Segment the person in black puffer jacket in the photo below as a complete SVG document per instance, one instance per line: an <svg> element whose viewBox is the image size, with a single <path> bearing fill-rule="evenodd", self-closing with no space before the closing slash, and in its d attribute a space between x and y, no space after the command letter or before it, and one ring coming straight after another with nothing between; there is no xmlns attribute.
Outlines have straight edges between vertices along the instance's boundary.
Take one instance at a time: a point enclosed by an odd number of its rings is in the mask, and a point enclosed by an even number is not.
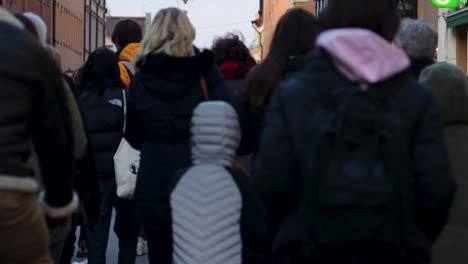
<svg viewBox="0 0 468 264"><path fill-rule="evenodd" d="M119 263L135 263L138 229L134 222L133 201L118 198L117 193L113 158L117 150L123 135L124 115L123 106L124 100L123 96L124 92L120 78L117 60L113 52L105 48L100 48L93 52L84 66L79 99L85 123L96 162L96 173L98 178L101 195L101 214L97 224L89 228L87 235L88 259L90 264L104 264L105 260L109 229L112 213L112 208L116 208L116 219L114 229L119 240Z"/></svg>
<svg viewBox="0 0 468 264"><path fill-rule="evenodd" d="M321 22L325 31L320 34L317 40L318 49L307 57L305 69L280 83L270 101L255 167L255 186L267 209L267 219L274 233L273 254L274 263L370 263L408 263L429 264L431 256L431 245L438 237L447 220L449 209L454 198L455 184L451 172L436 103L431 92L420 85L410 71L410 61L404 52L390 44L398 27L397 0L368 0L354 1L330 0ZM355 140L355 127L366 131L368 135L378 137L380 144L376 154L368 153L374 150ZM385 164L384 173L374 164L370 171L356 155L365 152ZM398 197L397 214L389 213L386 192ZM343 147L339 153L335 150L340 140L349 146L351 157ZM397 121L399 131L392 131L381 125ZM362 124L342 123L351 120L350 116L362 118ZM375 217L379 213L383 211L398 221ZM356 101L355 97L376 99L374 105L366 104L366 100ZM403 179L392 173L392 168L400 171ZM385 146L385 142L398 143L398 146ZM399 152L379 158L395 149ZM385 179L386 189L382 189L381 179ZM360 112L359 103L367 107ZM346 104L354 99L354 104Z"/></svg>
<svg viewBox="0 0 468 264"><path fill-rule="evenodd" d="M168 8L160 11L156 16L153 24L142 43L141 49L136 62L137 72L131 84L128 101L128 124L125 136L129 143L135 148L141 150L141 156L139 172L135 192L136 212L137 220L143 224L148 238L149 257L151 263L172 263L172 249L171 226L169 204L169 196L172 189L172 178L176 171L190 164L191 160L190 132L192 111L197 105L208 97L213 100L226 100L227 96L223 79L214 62L214 55L209 51L197 51L193 46L195 31L184 11L174 8ZM206 82L207 95L203 93L202 82Z"/></svg>

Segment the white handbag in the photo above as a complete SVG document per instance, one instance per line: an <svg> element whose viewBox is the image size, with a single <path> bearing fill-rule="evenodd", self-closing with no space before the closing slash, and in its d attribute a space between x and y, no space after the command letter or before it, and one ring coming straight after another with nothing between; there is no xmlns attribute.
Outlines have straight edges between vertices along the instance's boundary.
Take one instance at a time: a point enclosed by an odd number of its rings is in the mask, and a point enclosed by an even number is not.
<svg viewBox="0 0 468 264"><path fill-rule="evenodd" d="M118 197L125 199L133 199L139 167L140 159L140 151L133 148L131 146L123 136L117 151L114 156L114 163L116 179L117 191ZM124 121L123 133L125 133L126 126L127 122L127 108L126 95L124 90L123 93Z"/></svg>

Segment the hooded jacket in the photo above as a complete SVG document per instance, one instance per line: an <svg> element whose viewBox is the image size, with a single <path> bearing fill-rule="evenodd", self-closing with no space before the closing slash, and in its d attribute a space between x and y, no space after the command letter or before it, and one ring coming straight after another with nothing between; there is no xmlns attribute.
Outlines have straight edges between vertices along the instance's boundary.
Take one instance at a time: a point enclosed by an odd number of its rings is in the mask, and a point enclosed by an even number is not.
<svg viewBox="0 0 468 264"><path fill-rule="evenodd" d="M360 29L342 29L326 31L320 35L317 41L319 49L306 58L307 65L303 71L293 75L278 86L270 102L261 139L254 172L256 189L266 206L270 230L275 234L274 243L274 259L295 259L295 257L314 256L313 246L314 236L302 230L313 222L301 223L301 218L314 219L309 210L294 210L303 206L302 202L311 200L315 193L307 184L306 177L314 177L314 169L311 160L315 155L313 147L315 126L312 117L320 108L324 100L335 98L342 98L354 91L348 87L364 83L372 89L399 89L388 100L390 110L400 115L405 123L412 164L415 227L411 230L406 253L410 263L430 263L430 244L434 242L447 219L448 213L453 197L455 185L450 172L447 153L443 139L441 125L433 96L429 91L417 83L409 71L409 60L404 53L371 31ZM359 260L360 255L356 255L353 260L357 263L366 263L363 259ZM323 255L329 260L338 257L333 254ZM343 259L334 263L350 263L349 259ZM378 263L385 263L382 258Z"/></svg>
<svg viewBox="0 0 468 264"><path fill-rule="evenodd" d="M179 178L171 195L171 210L174 247L173 258L178 263L190 263L194 264L211 263L216 260L216 263L260 263L253 256L260 256L265 253L265 235L263 211L258 200L253 193L247 176L230 168L236 156L236 150L240 141L240 133L238 117L234 109L225 102L206 102L200 104L194 111L192 119L192 166L180 174Z"/></svg>
<svg viewBox="0 0 468 264"><path fill-rule="evenodd" d="M117 150L123 135L124 118L123 103L123 91L120 87L116 87L110 84L104 83L90 85L87 89L80 94L79 99L80 106L83 114L83 119L87 129L96 164L96 175L100 178L111 178L115 177L114 164L114 156Z"/></svg>
<svg viewBox="0 0 468 264"><path fill-rule="evenodd" d="M118 53L119 67L121 79L125 87L130 87L131 82L133 75L134 69L130 69L133 67L133 62L137 55L140 49L141 44L139 43L131 43L126 46ZM131 67L129 68L124 64L126 64Z"/></svg>
<svg viewBox="0 0 468 264"><path fill-rule="evenodd" d="M73 193L73 183L74 149L68 109L66 105L66 97L64 83L58 68L38 42L24 32L7 24L0 23L0 35L9 41L0 44L0 58L2 62L0 69L2 95L0 101L2 108L0 115L0 185L0 191L16 191L33 193L38 191L38 184L33 178L33 168L27 165L27 160L32 156L32 148L28 145L32 142L39 158L40 172L45 190L44 196L46 213L53 218L60 218L71 214L78 206L78 199Z"/></svg>
<svg viewBox="0 0 468 264"><path fill-rule="evenodd" d="M160 218L165 218L158 214L158 208L162 208L160 203L167 207L170 193L170 180L176 171L190 164L190 122L193 109L201 102L205 100L200 83L202 76L206 81L210 100L227 100L227 95L222 77L214 63L213 54L209 51L204 51L192 57L173 57L163 54L151 54L146 57L143 65L139 65L140 70L134 77L128 99L128 105L127 126L125 136L129 143L135 148L141 150L141 156L139 172L135 193L137 217L145 223L158 226Z"/></svg>
<svg viewBox="0 0 468 264"><path fill-rule="evenodd" d="M468 154L468 82L463 71L454 65L448 64L438 64L427 67L421 74L420 81L428 87L433 93L436 99L441 115L445 138L449 154L452 171L458 183L458 189L456 197L449 221L440 238L434 245L433 264L457 264L465 263L468 258L468 254L466 247L468 240L468 168L466 161Z"/></svg>

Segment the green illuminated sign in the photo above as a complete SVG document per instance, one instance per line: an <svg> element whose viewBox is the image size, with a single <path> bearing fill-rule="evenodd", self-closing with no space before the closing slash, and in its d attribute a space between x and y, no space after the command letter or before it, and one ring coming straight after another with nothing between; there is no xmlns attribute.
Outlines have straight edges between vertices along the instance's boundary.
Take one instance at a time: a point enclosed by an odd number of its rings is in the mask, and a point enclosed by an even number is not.
<svg viewBox="0 0 468 264"><path fill-rule="evenodd" d="M460 6L458 5L466 5L468 0L432 0L433 5L440 8L456 8Z"/></svg>

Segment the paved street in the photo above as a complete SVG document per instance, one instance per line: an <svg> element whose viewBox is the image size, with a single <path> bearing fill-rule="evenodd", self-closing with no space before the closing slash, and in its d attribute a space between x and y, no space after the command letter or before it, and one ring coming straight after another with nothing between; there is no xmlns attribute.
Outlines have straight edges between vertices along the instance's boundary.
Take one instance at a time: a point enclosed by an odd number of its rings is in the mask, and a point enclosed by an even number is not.
<svg viewBox="0 0 468 264"><path fill-rule="evenodd" d="M107 264L116 264L118 261L118 241L116 236L113 230L114 221L115 211L113 216L110 234L109 242L106 257L107 255L106 260ZM147 255L142 256L138 257L137 258L136 264L147 264L149 263ZM73 261L80 263L86 260L84 259L76 259ZM78 232L80 231L77 231L77 238L79 234ZM74 247L77 248L77 246Z"/></svg>

